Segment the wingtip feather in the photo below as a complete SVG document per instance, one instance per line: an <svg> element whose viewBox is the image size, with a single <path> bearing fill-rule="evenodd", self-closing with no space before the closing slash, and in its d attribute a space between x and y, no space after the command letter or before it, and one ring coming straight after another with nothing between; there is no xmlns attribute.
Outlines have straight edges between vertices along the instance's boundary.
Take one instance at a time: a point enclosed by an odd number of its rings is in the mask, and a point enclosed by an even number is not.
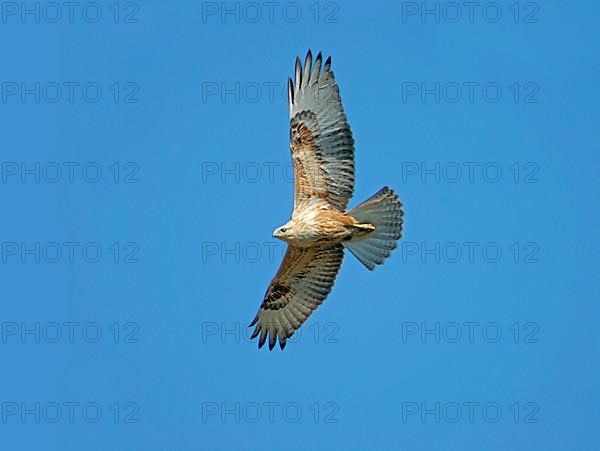
<svg viewBox="0 0 600 451"><path fill-rule="evenodd" d="M294 100L294 87L293 82L291 77L288 77L288 100L290 107L290 112L291 110L291 105L293 104Z"/></svg>
<svg viewBox="0 0 600 451"><path fill-rule="evenodd" d="M303 87L307 86L310 81L312 69L312 53L310 49L309 49L306 56L305 61L304 69L303 73L304 77L303 82Z"/></svg>
<svg viewBox="0 0 600 451"><path fill-rule="evenodd" d="M259 350L264 345L267 337L267 332L266 328L264 328L261 330L261 334L259 340Z"/></svg>
<svg viewBox="0 0 600 451"><path fill-rule="evenodd" d="M275 346L276 342L276 335L271 332L270 334L269 332L269 350L272 351Z"/></svg>
<svg viewBox="0 0 600 451"><path fill-rule="evenodd" d="M302 81L302 66L300 58L297 55L295 65L295 79L296 89L299 89L301 85Z"/></svg>
<svg viewBox="0 0 600 451"><path fill-rule="evenodd" d="M257 323L258 319L258 313L251 322L247 327L251 327L255 325Z"/></svg>

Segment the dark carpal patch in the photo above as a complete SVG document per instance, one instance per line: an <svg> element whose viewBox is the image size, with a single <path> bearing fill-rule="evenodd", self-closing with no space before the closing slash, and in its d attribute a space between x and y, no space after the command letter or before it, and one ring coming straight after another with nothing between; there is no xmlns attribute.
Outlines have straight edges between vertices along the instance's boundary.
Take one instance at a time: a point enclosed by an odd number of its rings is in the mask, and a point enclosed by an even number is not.
<svg viewBox="0 0 600 451"><path fill-rule="evenodd" d="M277 302L291 292L291 289L287 286L281 284L275 283L271 288L264 301L263 306L266 310L278 310L285 305L283 302Z"/></svg>

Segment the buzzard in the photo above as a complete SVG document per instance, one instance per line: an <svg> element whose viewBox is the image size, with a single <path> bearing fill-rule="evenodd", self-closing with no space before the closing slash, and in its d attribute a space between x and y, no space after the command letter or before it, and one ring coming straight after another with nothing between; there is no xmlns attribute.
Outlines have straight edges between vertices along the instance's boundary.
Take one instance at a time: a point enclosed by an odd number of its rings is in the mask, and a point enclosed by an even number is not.
<svg viewBox="0 0 600 451"><path fill-rule="evenodd" d="M338 86L335 81L330 56L323 66L321 52L314 61L309 49L303 68L300 59L296 57L295 82L288 78L288 98L290 118L290 146L294 172L294 207L291 220L274 231L273 236L286 242L288 246L282 264L267 290L258 312L249 327L255 326L251 339L259 336L258 347L262 348L268 337L269 349L273 349L278 338L281 349L285 348L286 342L328 295L332 288L344 256L344 248L348 249L360 262L370 270L383 263L397 245L403 231L403 208L398 196L388 187L383 188L364 202L346 212L346 208L354 188L354 139L341 103Z"/></svg>

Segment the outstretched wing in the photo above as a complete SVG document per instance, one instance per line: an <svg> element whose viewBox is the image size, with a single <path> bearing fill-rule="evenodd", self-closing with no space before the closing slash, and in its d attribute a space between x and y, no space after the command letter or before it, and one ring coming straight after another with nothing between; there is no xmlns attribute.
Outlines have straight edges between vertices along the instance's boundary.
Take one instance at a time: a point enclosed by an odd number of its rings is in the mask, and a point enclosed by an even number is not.
<svg viewBox="0 0 600 451"><path fill-rule="evenodd" d="M331 58L327 59L322 69L322 56L320 52L313 65L310 50L306 57L303 71L299 57L296 59L295 76L295 84L290 77L288 83L288 99L290 115L290 144L294 170L294 183L295 187L294 208L298 209L314 198L322 199L337 211L344 211L353 192L354 186L354 140L343 109L339 93L339 88L335 81L331 66Z"/></svg>
<svg viewBox="0 0 600 451"><path fill-rule="evenodd" d="M258 344L259 348L263 346L268 336L269 340L269 349L273 349L278 336L281 349L285 347L286 342L311 314L325 299L331 290L343 259L343 246L338 244L306 248L288 246L284 259L276 275L270 284L260 308L250 326L256 326L251 338L260 336Z"/></svg>

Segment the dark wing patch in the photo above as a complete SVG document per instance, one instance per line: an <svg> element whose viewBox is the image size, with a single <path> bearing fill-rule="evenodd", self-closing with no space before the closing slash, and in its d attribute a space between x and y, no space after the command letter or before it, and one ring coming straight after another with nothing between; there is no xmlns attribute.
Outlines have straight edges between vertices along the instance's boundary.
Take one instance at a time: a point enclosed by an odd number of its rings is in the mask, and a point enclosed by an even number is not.
<svg viewBox="0 0 600 451"><path fill-rule="evenodd" d="M279 283L275 283L270 286L268 291L263 302L263 308L267 310L277 310L285 306L285 302L281 299L291 292L291 289L288 287Z"/></svg>

